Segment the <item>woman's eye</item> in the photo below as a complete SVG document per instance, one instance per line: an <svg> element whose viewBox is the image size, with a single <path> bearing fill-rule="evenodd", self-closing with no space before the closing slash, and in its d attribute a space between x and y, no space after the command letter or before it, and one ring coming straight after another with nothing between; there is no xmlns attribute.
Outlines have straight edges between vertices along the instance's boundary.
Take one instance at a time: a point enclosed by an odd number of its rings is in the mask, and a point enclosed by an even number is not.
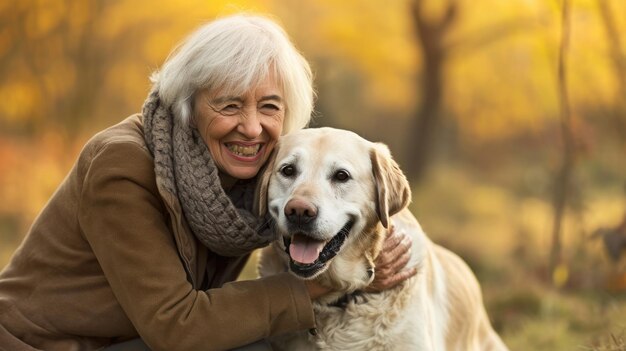
<svg viewBox="0 0 626 351"><path fill-rule="evenodd" d="M235 104L230 104L222 108L221 112L224 114L231 115L237 113L239 110L239 106Z"/></svg>
<svg viewBox="0 0 626 351"><path fill-rule="evenodd" d="M280 170L280 172L283 176L288 177L292 177L295 175L296 171L295 167L292 165L284 165Z"/></svg>
<svg viewBox="0 0 626 351"><path fill-rule="evenodd" d="M272 104L265 104L261 106L261 112L267 115L272 115L277 113L280 111L280 107L276 105Z"/></svg>
<svg viewBox="0 0 626 351"><path fill-rule="evenodd" d="M345 170L339 170L333 175L333 179L340 182L345 182L350 179L350 174Z"/></svg>

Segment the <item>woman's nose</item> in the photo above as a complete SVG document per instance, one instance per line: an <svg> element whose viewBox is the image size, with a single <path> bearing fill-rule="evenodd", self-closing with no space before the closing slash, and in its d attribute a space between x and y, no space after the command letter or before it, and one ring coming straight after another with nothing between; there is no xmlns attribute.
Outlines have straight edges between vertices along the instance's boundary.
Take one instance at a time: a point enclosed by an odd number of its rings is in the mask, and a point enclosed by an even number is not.
<svg viewBox="0 0 626 351"><path fill-rule="evenodd" d="M246 138L253 139L257 137L261 134L263 129L258 115L259 112L255 109L251 109L240 118L239 124L237 128L239 132L245 136Z"/></svg>

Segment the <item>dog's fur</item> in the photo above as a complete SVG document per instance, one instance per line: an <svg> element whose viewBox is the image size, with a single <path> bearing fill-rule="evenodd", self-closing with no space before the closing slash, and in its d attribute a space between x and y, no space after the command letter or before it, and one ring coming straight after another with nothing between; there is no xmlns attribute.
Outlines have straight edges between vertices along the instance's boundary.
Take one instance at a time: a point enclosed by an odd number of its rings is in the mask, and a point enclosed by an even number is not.
<svg viewBox="0 0 626 351"><path fill-rule="evenodd" d="M411 200L409 184L385 145L368 141L351 132L329 128L319 128L300 131L281 138L274 153L261 177L257 201L257 212L262 215L269 211L275 222L275 228L284 238L263 250L259 266L260 275L265 276L289 270L304 279L314 279L335 291L313 302L318 334L304 332L282 336L272 341L276 349L299 350L508 350L491 326L483 305L479 284L467 265L456 255L429 240L414 217L406 208ZM412 237L411 265L418 267L418 274L394 288L378 293L368 293L361 291L373 280L374 262L381 250L386 230L392 220L398 231L403 231ZM296 235L311 237L321 242L328 242L343 229L350 231L335 256L321 253L315 265L297 264L288 256L289 241Z"/></svg>

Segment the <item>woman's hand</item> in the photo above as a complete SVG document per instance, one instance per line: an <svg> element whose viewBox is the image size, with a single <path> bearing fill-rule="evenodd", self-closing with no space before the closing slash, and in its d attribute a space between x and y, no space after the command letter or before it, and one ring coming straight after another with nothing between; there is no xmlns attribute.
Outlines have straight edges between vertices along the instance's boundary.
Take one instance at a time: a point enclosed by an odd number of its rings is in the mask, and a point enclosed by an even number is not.
<svg viewBox="0 0 626 351"><path fill-rule="evenodd" d="M417 274L417 267L405 267L411 258L411 249L412 241L411 237L401 230L397 231L392 222L391 224L384 242L382 250L375 262L375 274L374 279L370 285L365 289L368 292L379 292L394 287L400 283Z"/></svg>

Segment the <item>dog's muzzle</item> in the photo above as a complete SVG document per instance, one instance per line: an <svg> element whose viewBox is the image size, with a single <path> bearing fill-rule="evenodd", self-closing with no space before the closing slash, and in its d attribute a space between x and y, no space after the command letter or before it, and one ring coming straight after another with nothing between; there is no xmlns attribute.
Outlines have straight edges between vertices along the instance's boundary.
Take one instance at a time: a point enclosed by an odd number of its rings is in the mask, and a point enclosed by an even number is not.
<svg viewBox="0 0 626 351"><path fill-rule="evenodd" d="M295 234L291 237L283 237L286 252L290 257L290 268L293 273L303 278L309 278L313 276L325 267L326 263L337 255L348 236L355 221L349 220L334 237L326 243L315 261L311 263L305 263L298 262L293 259L290 251L290 247L292 243L292 237L296 235L302 235L306 236L306 234L299 233Z"/></svg>

